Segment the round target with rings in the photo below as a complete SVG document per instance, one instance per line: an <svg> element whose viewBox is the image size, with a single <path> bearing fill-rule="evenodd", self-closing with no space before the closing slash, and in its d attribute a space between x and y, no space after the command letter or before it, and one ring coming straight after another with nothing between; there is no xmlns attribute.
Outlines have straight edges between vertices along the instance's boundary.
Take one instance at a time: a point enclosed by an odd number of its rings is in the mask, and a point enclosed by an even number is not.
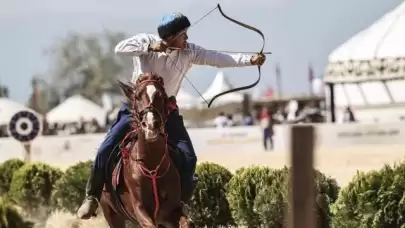
<svg viewBox="0 0 405 228"><path fill-rule="evenodd" d="M29 142L36 138L41 132L42 128L41 123L39 119L34 113L27 111L21 111L17 113L11 118L11 119L8 125L9 134L14 138L19 141L22 142Z"/></svg>

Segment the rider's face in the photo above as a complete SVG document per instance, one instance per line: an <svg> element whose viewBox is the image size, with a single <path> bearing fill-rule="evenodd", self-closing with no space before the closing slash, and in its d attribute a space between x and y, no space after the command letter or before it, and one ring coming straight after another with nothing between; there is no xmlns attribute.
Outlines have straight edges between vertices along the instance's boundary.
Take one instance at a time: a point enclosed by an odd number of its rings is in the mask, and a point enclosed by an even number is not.
<svg viewBox="0 0 405 228"><path fill-rule="evenodd" d="M169 44L169 46L178 48L183 49L187 47L187 39L188 41L187 29L184 30L175 35L167 41Z"/></svg>

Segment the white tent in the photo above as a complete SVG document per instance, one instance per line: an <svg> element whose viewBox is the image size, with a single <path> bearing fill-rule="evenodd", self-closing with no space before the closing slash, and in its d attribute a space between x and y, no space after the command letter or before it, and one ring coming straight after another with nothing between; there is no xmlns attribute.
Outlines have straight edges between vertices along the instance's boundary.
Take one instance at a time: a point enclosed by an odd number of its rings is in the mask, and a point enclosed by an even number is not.
<svg viewBox="0 0 405 228"><path fill-rule="evenodd" d="M377 58L396 57L400 56L405 57L405 1L393 10L387 13L373 24L350 39L341 45L329 55L329 61L332 62L350 60L364 60Z"/></svg>
<svg viewBox="0 0 405 228"><path fill-rule="evenodd" d="M41 118L41 115L34 111L35 110L30 109L23 105L11 100L12 99L6 98L0 98L0 125L7 125L11 119L13 115L20 111L28 111L32 112Z"/></svg>
<svg viewBox="0 0 405 228"><path fill-rule="evenodd" d="M222 71L219 71L216 75L216 76L213 82L208 88L202 95L205 99L205 100L209 101L211 99L216 95L222 92L232 89L233 87L229 82L228 80ZM243 93L234 92L222 96L216 99L213 103L213 105L241 102L243 101ZM202 101L202 98L199 100Z"/></svg>
<svg viewBox="0 0 405 228"><path fill-rule="evenodd" d="M405 1L397 7L383 16L370 26L357 34L331 52L328 58L329 63L325 71L325 82L342 82L365 81L387 79L395 79L404 77L405 73L404 67L405 63Z"/></svg>
<svg viewBox="0 0 405 228"><path fill-rule="evenodd" d="M180 109L188 109L194 107L196 103L195 97L194 97L181 88L180 89L176 96L177 105L178 105Z"/></svg>
<svg viewBox="0 0 405 228"><path fill-rule="evenodd" d="M405 85L405 8L405 1L399 5L399 6L387 13L367 28L357 34L331 52L328 58L329 62L324 74L324 82L333 84L334 100L335 105L338 112L342 111L345 106L350 105L356 113L364 113L356 115L358 120L378 118L382 114L375 110L387 110L395 116L402 116L405 112L401 107L395 110L390 107L392 104L401 105L405 103L405 93L403 89ZM326 97L330 98L330 90L326 90ZM370 116L365 118L361 116Z"/></svg>
<svg viewBox="0 0 405 228"><path fill-rule="evenodd" d="M86 99L78 94L67 99L56 107L47 113L46 118L49 123L69 123L78 122L82 119L85 121L90 121L96 119L100 126L104 126L106 118L107 111L101 107L91 101Z"/></svg>

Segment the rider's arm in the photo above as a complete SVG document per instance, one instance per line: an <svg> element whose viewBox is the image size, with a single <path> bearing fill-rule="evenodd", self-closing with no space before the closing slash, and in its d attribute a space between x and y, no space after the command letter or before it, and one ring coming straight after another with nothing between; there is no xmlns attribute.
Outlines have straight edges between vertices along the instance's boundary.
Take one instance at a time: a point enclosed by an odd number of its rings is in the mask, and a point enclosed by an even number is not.
<svg viewBox="0 0 405 228"><path fill-rule="evenodd" d="M207 65L216 67L221 68L232 67L236 67L251 66L251 59L252 55L240 54L228 54L210 50L207 50L195 44L189 43L187 48L190 49L191 60L193 64L200 65Z"/></svg>
<svg viewBox="0 0 405 228"><path fill-rule="evenodd" d="M118 55L134 56L138 56L142 55L149 54L148 49L149 45L154 42L158 41L159 39L160 38L155 35L150 34L146 34L142 33L144 34L139 34L132 37L124 40L118 43L115 48L115 53Z"/></svg>

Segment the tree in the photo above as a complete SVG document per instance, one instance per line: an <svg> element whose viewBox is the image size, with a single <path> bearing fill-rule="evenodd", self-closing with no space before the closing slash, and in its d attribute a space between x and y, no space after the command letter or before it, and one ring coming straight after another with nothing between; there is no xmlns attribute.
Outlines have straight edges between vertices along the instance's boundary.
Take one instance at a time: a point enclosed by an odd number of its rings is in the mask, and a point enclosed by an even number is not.
<svg viewBox="0 0 405 228"><path fill-rule="evenodd" d="M47 82L42 78L43 76L36 75L32 78L31 82L33 91L28 100L27 106L32 109L38 112L39 113L45 114L46 113L53 108L57 106L60 102L60 95L57 90L57 89L53 87Z"/></svg>
<svg viewBox="0 0 405 228"><path fill-rule="evenodd" d="M76 94L80 94L100 104L100 99L103 92L102 87L113 88L113 93L120 93L119 87L115 85L119 76L130 76L132 71L131 60L124 61L115 55L114 50L117 43L125 38L124 33L113 33L109 31L105 31L101 33L87 34L72 33L51 48L48 53L51 58L51 81L50 86L61 92L61 96L68 97Z"/></svg>
<svg viewBox="0 0 405 228"><path fill-rule="evenodd" d="M8 87L4 86L0 84L0 97L9 97L9 92Z"/></svg>

